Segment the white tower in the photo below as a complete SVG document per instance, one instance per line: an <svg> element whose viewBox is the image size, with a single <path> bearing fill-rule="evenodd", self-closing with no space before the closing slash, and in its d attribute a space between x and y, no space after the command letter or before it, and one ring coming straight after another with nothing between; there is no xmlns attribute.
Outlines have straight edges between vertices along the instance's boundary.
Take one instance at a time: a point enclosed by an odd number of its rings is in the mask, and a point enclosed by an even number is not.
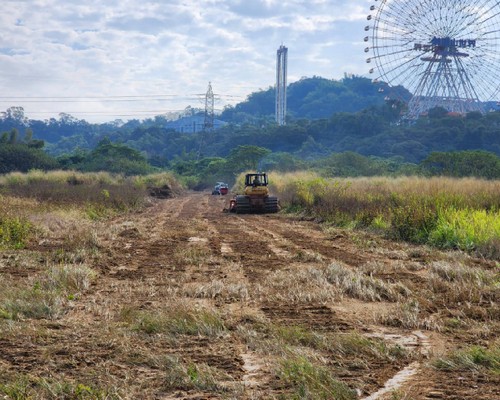
<svg viewBox="0 0 500 400"><path fill-rule="evenodd" d="M287 54L288 50L286 46L281 45L277 51L276 78L276 105L275 109L276 121L280 126L285 125L286 121L286 100L287 78Z"/></svg>

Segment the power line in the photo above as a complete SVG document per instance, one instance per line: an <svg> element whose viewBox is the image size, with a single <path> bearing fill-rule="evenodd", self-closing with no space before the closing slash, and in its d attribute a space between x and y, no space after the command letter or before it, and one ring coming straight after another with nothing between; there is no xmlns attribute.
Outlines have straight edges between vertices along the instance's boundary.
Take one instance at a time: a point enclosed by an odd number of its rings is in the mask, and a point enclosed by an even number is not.
<svg viewBox="0 0 500 400"><path fill-rule="evenodd" d="M98 114L107 115L113 115L116 113L161 113L156 115L171 113L180 113L185 111L185 109L180 109L178 110L136 110L114 111L63 111L59 112L55 111L34 111L32 112L28 111L29 114L52 114L56 113L71 114L93 114L100 115ZM203 109L199 109L198 113L203 113ZM220 109L213 109L219 112L224 110Z"/></svg>
<svg viewBox="0 0 500 400"><path fill-rule="evenodd" d="M205 96L205 94L192 94L186 95L164 94L159 94L157 95L138 95L110 96L0 96L0 100L8 100L43 101L98 101L134 101L153 100L197 100L201 96ZM216 97L233 98L243 98L243 96L231 95L216 95Z"/></svg>

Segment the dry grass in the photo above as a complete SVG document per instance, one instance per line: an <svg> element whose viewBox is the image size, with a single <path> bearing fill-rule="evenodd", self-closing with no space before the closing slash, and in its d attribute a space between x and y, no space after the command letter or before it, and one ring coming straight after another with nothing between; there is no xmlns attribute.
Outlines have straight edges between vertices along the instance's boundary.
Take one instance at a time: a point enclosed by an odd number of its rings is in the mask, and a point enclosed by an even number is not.
<svg viewBox="0 0 500 400"><path fill-rule="evenodd" d="M398 301L411 295L411 291L401 283L391 284L370 275L366 275L361 271L355 271L344 266L338 263L333 263L326 269L326 278L328 282L334 285L341 290L343 294L358 299L368 301Z"/></svg>
<svg viewBox="0 0 500 400"><path fill-rule="evenodd" d="M308 327L293 325L278 325L257 317L252 323L245 325L238 325L237 332L250 350L256 353L270 364L275 374L279 377L280 381L286 383L286 398L323 399L352 399L357 398L354 391L336 378L336 374L344 376L350 374L352 369L370 371L372 364L392 363L410 359L410 354L400 346L388 345L383 340L367 338L355 332L340 333L322 332L316 332Z"/></svg>
<svg viewBox="0 0 500 400"><path fill-rule="evenodd" d="M120 318L124 322L134 331L149 334L164 334L172 338L181 335L199 335L216 337L224 334L226 331L225 323L221 317L215 310L206 308L201 308L178 299L173 299L160 310L156 310L146 311L128 308L122 310Z"/></svg>
<svg viewBox="0 0 500 400"><path fill-rule="evenodd" d="M380 302L367 305L373 310L391 309L391 313L374 322L391 326L390 331L401 332L407 329L442 329L434 315L446 315L446 328L458 335L465 334L491 341L498 330L492 318L480 320L469 317L480 305L462 305L463 314L452 320L439 304L437 313L431 316L424 297L430 302L438 300L454 285L471 285L490 295L497 278L489 273L475 274L457 262L458 271L451 271L454 259L434 255L431 250L407 248L379 253L372 250L386 242L379 239L367 245L374 260L356 269L338 262L330 265L311 248L297 252L276 265L269 265L234 245L232 254L226 258L215 254L211 240L215 222L209 218L165 218L150 231L149 211L127 223L123 217L103 222L90 219L85 207L47 204L42 201L10 198L12 209L23 209L31 223L37 227L31 243L35 255L32 263L11 259L0 259L0 266L13 275L4 274L0 283L0 338L17 346L8 357L19 357L25 345L34 345L34 364L47 366L46 370L29 373L27 385L19 376L0 377L0 397L7 396L5 390L25 390L33 398L78 398L75 391L79 390L90 398L152 398L156 397L271 398L354 398L353 387L369 392L399 366L406 365L417 356L383 340L368 338L355 330L364 321L376 330L368 312L359 312L351 319L345 315L363 302ZM336 319L318 319L317 330L308 325L312 315L292 317L294 306L327 304L347 325L336 326ZM398 281L398 272L418 268L418 280L412 281L412 293ZM55 377L45 385L33 376L50 376ZM263 309L268 301L277 309L276 315ZM439 282L446 292L434 291L431 281ZM413 256L418 257L419 268L409 267ZM260 386L242 387L255 378ZM428 262L440 258L446 258L449 264ZM296 307L298 313L308 313L309 307ZM344 296L360 299L341 303ZM261 240L246 233L242 239ZM99 265L99 276L94 272L90 265ZM243 356L248 354L259 361L250 362ZM120 235L128 230L138 236ZM376 275L386 276L390 272L390 278L378 279ZM381 303L385 301L398 302L402 305ZM24 253L15 252L24 261ZM223 241L232 244L228 236Z"/></svg>
<svg viewBox="0 0 500 400"><path fill-rule="evenodd" d="M500 288L497 286L500 279L500 273L487 270L477 267L471 267L461 264L451 264L447 262L435 262L431 264L429 281L431 289L435 296L439 301L449 305L460 304L474 304L481 305L485 303L498 301L500 293Z"/></svg>
<svg viewBox="0 0 500 400"><path fill-rule="evenodd" d="M250 296L248 287L246 284L237 282L227 282L219 280L214 280L204 283L188 283L183 286L183 294L186 296L195 298L216 299L221 299L227 302L245 302L249 300Z"/></svg>
<svg viewBox="0 0 500 400"><path fill-rule="evenodd" d="M91 400L117 400L123 398L118 389L114 388L103 388L90 383L86 384L69 380L57 380L53 379L37 378L22 375L18 375L8 380L0 379L0 395L3 395L5 399L26 400L47 399L47 400L66 399Z"/></svg>
<svg viewBox="0 0 500 400"><path fill-rule="evenodd" d="M13 197L33 199L39 202L48 203L52 206L57 205L85 206L87 214L92 218L96 219L114 213L138 209L144 206L146 197L150 194L159 192L172 196L181 192L182 188L172 175L167 173L158 174L142 177L125 177L121 175L113 175L105 172L93 173L79 173L72 171L55 171L49 172L31 171L25 174L13 173L0 176L0 193Z"/></svg>
<svg viewBox="0 0 500 400"><path fill-rule="evenodd" d="M500 341L497 340L488 347L478 346L470 346L463 349L452 351L447 356L437 358L433 361L433 365L436 369L448 371L469 371L474 372L485 371L493 375L498 375L500 372Z"/></svg>
<svg viewBox="0 0 500 400"><path fill-rule="evenodd" d="M68 302L74 300L87 290L96 276L96 272L84 265L61 265L50 267L36 276L30 277L23 282L6 282L1 285L0 302L0 318L13 320L34 319L58 319L65 313Z"/></svg>
<svg viewBox="0 0 500 400"><path fill-rule="evenodd" d="M175 252L173 256L173 260L176 265L199 265L206 264L209 260L211 256L211 252L209 248L202 243L192 243L192 244L185 246L178 247Z"/></svg>
<svg viewBox="0 0 500 400"><path fill-rule="evenodd" d="M385 325L395 327L406 329L421 329L437 331L439 332L443 329L442 322L438 317L425 317L421 311L421 308L419 302L415 300L410 300L405 302L396 304L398 305L388 313L377 317L377 321Z"/></svg>
<svg viewBox="0 0 500 400"><path fill-rule="evenodd" d="M361 270L353 270L339 263L315 266L296 264L285 270L281 270L271 273L267 278L265 282L261 283L263 295L270 301L284 302L294 304L323 303L340 300L344 295L350 297L370 302L389 301L394 302L406 298L411 295L411 291L401 283L389 283L365 273Z"/></svg>
<svg viewBox="0 0 500 400"><path fill-rule="evenodd" d="M163 388L169 390L190 390L194 389L214 393L226 393L229 395L230 390L227 383L233 383L233 378L226 373L218 369L203 363L194 364L185 362L178 356L173 355L162 358L161 367L165 372L162 384Z"/></svg>
<svg viewBox="0 0 500 400"><path fill-rule="evenodd" d="M291 266L289 270L282 270L271 273L267 278L266 281L261 283L262 287L262 294L267 300L272 301L283 302L293 304L324 303L340 299L340 294L336 287L329 283L326 276L324 267L308 266L301 264L296 264Z"/></svg>

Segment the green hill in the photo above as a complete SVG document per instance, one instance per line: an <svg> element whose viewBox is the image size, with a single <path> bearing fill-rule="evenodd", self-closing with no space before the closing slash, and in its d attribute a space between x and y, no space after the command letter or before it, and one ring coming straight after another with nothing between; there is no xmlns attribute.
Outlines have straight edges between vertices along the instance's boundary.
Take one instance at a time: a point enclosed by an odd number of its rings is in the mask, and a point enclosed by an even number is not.
<svg viewBox="0 0 500 400"><path fill-rule="evenodd" d="M356 76L346 76L341 80L333 80L320 77L304 78L287 86L287 114L289 119L310 119L329 118L332 114L342 112L354 113L370 107L383 105L386 96L395 97L407 101L410 97L409 91L401 87L393 88L373 84L370 79ZM250 94L245 101L225 109L220 118L226 122L235 123L253 123L273 120L275 112L275 88L266 89Z"/></svg>

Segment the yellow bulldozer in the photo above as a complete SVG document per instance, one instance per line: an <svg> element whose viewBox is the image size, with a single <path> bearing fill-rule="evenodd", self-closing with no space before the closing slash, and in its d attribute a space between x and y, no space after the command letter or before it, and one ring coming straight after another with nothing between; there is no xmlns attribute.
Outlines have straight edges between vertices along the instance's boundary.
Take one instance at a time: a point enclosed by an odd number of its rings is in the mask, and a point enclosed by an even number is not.
<svg viewBox="0 0 500 400"><path fill-rule="evenodd" d="M258 212L263 213L275 213L279 211L279 204L277 196L270 196L268 186L268 178L266 173L251 173L245 175L245 185L244 194L237 195L232 199L230 200L229 211L234 212L239 214L244 213L254 213Z"/></svg>

